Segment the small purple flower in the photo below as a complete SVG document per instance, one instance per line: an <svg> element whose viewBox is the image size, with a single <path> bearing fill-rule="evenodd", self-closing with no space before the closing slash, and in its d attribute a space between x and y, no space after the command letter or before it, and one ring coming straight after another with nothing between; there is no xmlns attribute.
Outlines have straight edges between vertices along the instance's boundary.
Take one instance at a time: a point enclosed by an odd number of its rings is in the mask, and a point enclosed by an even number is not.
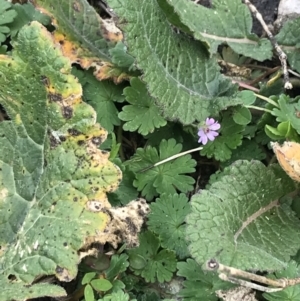
<svg viewBox="0 0 300 301"><path fill-rule="evenodd" d="M208 141L208 140L212 141L220 134L216 131L220 129L221 125L216 121L212 118L207 118L205 122L205 125L200 127L198 133L199 138L198 142L203 144L204 146Z"/></svg>

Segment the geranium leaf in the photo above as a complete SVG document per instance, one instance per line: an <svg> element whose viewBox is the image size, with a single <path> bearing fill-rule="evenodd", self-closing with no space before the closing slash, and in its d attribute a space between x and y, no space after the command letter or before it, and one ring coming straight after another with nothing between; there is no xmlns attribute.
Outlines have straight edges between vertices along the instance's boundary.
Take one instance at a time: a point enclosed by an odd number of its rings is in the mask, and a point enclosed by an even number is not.
<svg viewBox="0 0 300 301"><path fill-rule="evenodd" d="M126 121L123 126L124 130L132 132L138 130L139 134L146 135L152 132L157 128L164 126L167 122L160 114L159 110L155 104L153 98L148 94L146 86L140 79L136 78L132 78L130 82L131 86L124 89L124 93L127 101L130 105L126 105L122 108L122 112L118 115L121 120Z"/></svg>
<svg viewBox="0 0 300 301"><path fill-rule="evenodd" d="M202 190L191 199L192 213L187 216L187 237L190 242L189 251L198 263L202 264L212 258L224 264L243 269L258 270L277 270L286 267L291 255L295 254L299 248L300 238L300 228L298 220L288 204L279 202L279 198L295 190L294 182L277 166L265 167L260 161L236 161L232 166L225 168L224 175L215 180L208 190Z"/></svg>
<svg viewBox="0 0 300 301"><path fill-rule="evenodd" d="M1 18L0 27L0 43L4 42L8 33L10 32L9 23L12 23L15 18L16 18L17 14L17 12L13 9L12 8L12 4L9 2L5 0L0 0L0 14Z"/></svg>
<svg viewBox="0 0 300 301"><path fill-rule="evenodd" d="M97 120L110 134L113 130L115 125L120 125L120 121L118 117L118 111L115 105L114 101L122 100L125 97L122 95L124 86L116 86L113 82L107 81L98 81L90 72L86 72L85 78L86 82L83 89L83 96L86 101L94 108L97 113Z"/></svg>
<svg viewBox="0 0 300 301"><path fill-rule="evenodd" d="M207 52L203 44L180 34L174 32L156 1L141 0L139 5L132 1L108 0L108 4L119 17L118 25L124 32L126 45L129 53L136 58L136 66L144 72L142 80L146 83L151 96L155 98L157 104L162 110L165 117L171 120L178 120L186 125L196 120L202 121L209 116L216 115L219 111L232 105L241 103L240 99L236 97L237 87L220 74L218 65L215 59L209 59Z"/></svg>
<svg viewBox="0 0 300 301"><path fill-rule="evenodd" d="M168 140L162 140L158 148L159 149L149 146L145 149L139 148L134 156L127 163L131 170L135 173L136 179L133 184L140 192L141 190L143 196L150 200L159 193L174 194L178 190L182 192L187 192L193 189L194 179L191 177L184 174L195 172L194 168L196 164L195 160L191 159L191 155L185 155L160 165L153 167L152 166L160 161L179 153L182 148L182 144L176 144L175 139L170 139Z"/></svg>
<svg viewBox="0 0 300 301"><path fill-rule="evenodd" d="M161 240L161 245L165 248L167 248L175 251L180 259L188 256L187 244L185 238L185 219L187 214L190 213L190 206L188 202L188 198L183 194L177 195L178 194L170 195L163 194L160 198L156 199L157 200L150 205L151 211L149 216L148 225L150 230L158 234Z"/></svg>
<svg viewBox="0 0 300 301"><path fill-rule="evenodd" d="M171 251L164 249L160 251L159 250L160 243L158 238L154 234L149 231L145 231L147 232L142 232L139 236L140 242L140 246L137 248L128 251L129 255L129 262L131 257L143 256L147 264L141 269L133 269L131 265L131 267L136 275L140 275L148 282L154 283L156 281L160 282L160 283L171 280L173 273L176 269L176 261L175 254Z"/></svg>
<svg viewBox="0 0 300 301"><path fill-rule="evenodd" d="M287 96L283 94L281 94L278 100L278 102L279 108L273 108L272 113L272 115L277 116L276 120L279 122L289 122L296 131L300 134L300 120L298 116L299 113L300 115L300 100L297 101L299 102L292 102L290 98Z"/></svg>

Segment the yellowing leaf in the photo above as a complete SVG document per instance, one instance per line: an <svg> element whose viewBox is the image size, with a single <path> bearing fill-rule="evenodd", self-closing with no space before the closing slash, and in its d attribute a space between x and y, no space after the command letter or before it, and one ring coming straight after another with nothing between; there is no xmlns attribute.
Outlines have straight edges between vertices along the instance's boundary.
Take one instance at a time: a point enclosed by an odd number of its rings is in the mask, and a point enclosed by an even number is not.
<svg viewBox="0 0 300 301"><path fill-rule="evenodd" d="M109 154L99 150L98 146L106 139L107 132L95 123L96 115L92 107L81 100L81 86L71 72L70 60L62 56L61 49L56 48L51 34L39 22L33 22L20 30L11 56L0 55L0 102L12 120L0 122L0 243L1 247L0 260L0 286L6 290L0 290L0 300L23 300L45 296L63 296L64 290L51 284L39 285L31 285L35 279L45 275L55 275L60 281L71 281L77 274L77 266L82 258L93 253L89 248L92 242L104 243L109 242L116 247L119 242L126 241L130 247L138 244L137 236L145 215L149 209L145 201L132 202L123 208L111 208L105 193L116 190L121 179L121 171L109 159Z"/></svg>

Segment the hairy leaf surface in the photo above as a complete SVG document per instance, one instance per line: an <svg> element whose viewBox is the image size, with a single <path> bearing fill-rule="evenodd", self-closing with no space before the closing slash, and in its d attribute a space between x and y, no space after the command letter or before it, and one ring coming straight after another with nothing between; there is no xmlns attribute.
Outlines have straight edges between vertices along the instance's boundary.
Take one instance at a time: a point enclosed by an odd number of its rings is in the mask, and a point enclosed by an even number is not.
<svg viewBox="0 0 300 301"><path fill-rule="evenodd" d="M180 0L159 0L159 2L165 2L173 6L174 12L178 15L181 22L189 28L195 38L207 43L211 53L216 53L220 44L225 43L229 45L235 52L255 59L256 60L263 61L272 57L272 46L269 40L265 38L259 39L256 35L251 33L252 27L252 17L248 7L239 0L214 0L212 10L201 5L198 5L192 1Z"/></svg>
<svg viewBox="0 0 300 301"><path fill-rule="evenodd" d="M280 202L279 198L295 190L294 184L283 172L274 166L267 168L260 161L238 161L224 170L224 175L215 180L208 190L203 190L193 196L191 203L192 213L187 216L187 237L190 242L189 251L198 263L202 264L213 257L223 264L243 269L260 270L275 270L284 268L292 255L296 253L299 248L300 238L300 228L298 220L289 206L285 202Z"/></svg>
<svg viewBox="0 0 300 301"><path fill-rule="evenodd" d="M216 114L221 110L241 102L236 96L237 88L231 82L219 73L219 67L214 59L209 59L207 51L201 43L173 31L160 8L155 0L141 0L139 6L133 1L107 0L108 4L120 18L118 25L124 32L125 38L125 43L128 47L128 52L136 58L138 68L142 69L144 73L143 79L147 84L148 91L156 100L157 105L161 108L165 117L171 120L179 120L186 125L196 120L202 121L207 117Z"/></svg>
<svg viewBox="0 0 300 301"><path fill-rule="evenodd" d="M39 23L34 22L22 28L15 43L12 56L0 55L0 101L11 119L0 123L0 241L1 245L0 262L0 286L6 289L0 291L0 300L23 300L27 298L49 295L56 296L64 291L46 283L43 287L33 285L29 292L26 287L39 276L54 274L60 281L70 281L77 275L77 265L83 255L78 250L94 241L105 243L107 240L103 232L111 218L105 212L94 210L92 205L96 202L99 208L110 208L105 192L115 190L120 180L121 174L120 170L108 160L109 154L102 154L97 147L106 137L106 132L95 122L96 118L95 111L81 100L81 87L76 78L70 74L71 68L69 60L63 57L60 50L55 47L50 33Z"/></svg>

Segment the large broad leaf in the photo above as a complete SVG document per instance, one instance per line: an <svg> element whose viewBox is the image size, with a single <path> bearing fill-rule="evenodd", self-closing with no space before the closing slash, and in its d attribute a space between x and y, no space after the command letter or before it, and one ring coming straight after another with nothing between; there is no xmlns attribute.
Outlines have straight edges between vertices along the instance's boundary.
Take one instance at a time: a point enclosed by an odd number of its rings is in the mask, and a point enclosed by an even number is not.
<svg viewBox="0 0 300 301"><path fill-rule="evenodd" d="M225 79L219 72L219 67L214 59L209 59L207 51L202 44L174 31L166 19L165 15L155 0L141 0L138 5L133 1L107 0L109 5L119 17L118 26L123 30L129 53L136 58L138 67L144 71L143 80L147 83L147 87L150 93L156 100L157 105L162 108L164 116L171 120L179 120L186 125L196 120L203 120L208 116L216 114L223 109L241 102L234 96L237 90L236 86L232 85L229 79Z"/></svg>
<svg viewBox="0 0 300 301"><path fill-rule="evenodd" d="M251 33L252 27L252 18L248 7L239 0L213 0L213 10L200 5L198 5L192 1L180 0L158 0L169 18L171 16L174 23L182 28L181 22L187 27L196 39L206 42L211 53L216 53L220 44L225 43L229 45L235 52L258 60L263 61L272 57L272 45L268 39L259 39L256 35ZM178 19L174 19L172 12L178 15ZM174 11L171 11L171 6Z"/></svg>
<svg viewBox="0 0 300 301"><path fill-rule="evenodd" d="M94 242L104 243L109 241L115 246L122 239L127 240L123 234L127 231L126 224L121 227L117 224L121 217L114 220L114 216L118 215L118 209L111 209L105 194L116 189L121 177L121 171L107 159L109 154L98 150L98 146L106 137L106 132L96 122L95 110L81 100L81 87L74 76L70 75L71 67L69 60L63 57L60 50L54 47L52 37L42 25L33 21L31 24L22 28L15 43L12 56L0 56L0 101L11 119L0 123L0 273L0 300L22 300L42 296L60 296L64 294L63 289L49 284L30 285L34 280L44 275L55 275L60 281L70 281L76 276L78 262L89 253L89 245ZM131 212L139 211L135 206L139 205L145 206L145 202L134 202L128 208ZM138 232L141 222L136 218L128 221ZM129 240L133 245L138 234L131 231ZM118 226L120 237L113 233ZM124 215L127 208L119 213Z"/></svg>
<svg viewBox="0 0 300 301"><path fill-rule="evenodd" d="M101 18L94 8L89 4L87 0L56 0L52 1L44 0L35 0L37 8L51 17L53 23L57 29L54 33L55 40L61 45L63 53L66 56L73 62L80 64L82 68L87 69L92 66L95 67L95 75L99 80L110 78L114 78L115 82L120 82L123 78L128 76L123 71L113 65L110 51L116 46L117 42L122 40L123 36L121 32L114 24L112 20Z"/></svg>
<svg viewBox="0 0 300 301"><path fill-rule="evenodd" d="M193 196L191 203L192 212L187 218L187 236L190 243L189 249L191 254L198 263L202 264L213 258L224 264L243 269L260 270L273 270L285 268L291 256L297 253L300 242L300 223L287 203L278 200L295 189L294 184L277 166L265 167L260 161L236 161L236 163L225 169L223 175L211 185L208 190L203 190Z"/></svg>

